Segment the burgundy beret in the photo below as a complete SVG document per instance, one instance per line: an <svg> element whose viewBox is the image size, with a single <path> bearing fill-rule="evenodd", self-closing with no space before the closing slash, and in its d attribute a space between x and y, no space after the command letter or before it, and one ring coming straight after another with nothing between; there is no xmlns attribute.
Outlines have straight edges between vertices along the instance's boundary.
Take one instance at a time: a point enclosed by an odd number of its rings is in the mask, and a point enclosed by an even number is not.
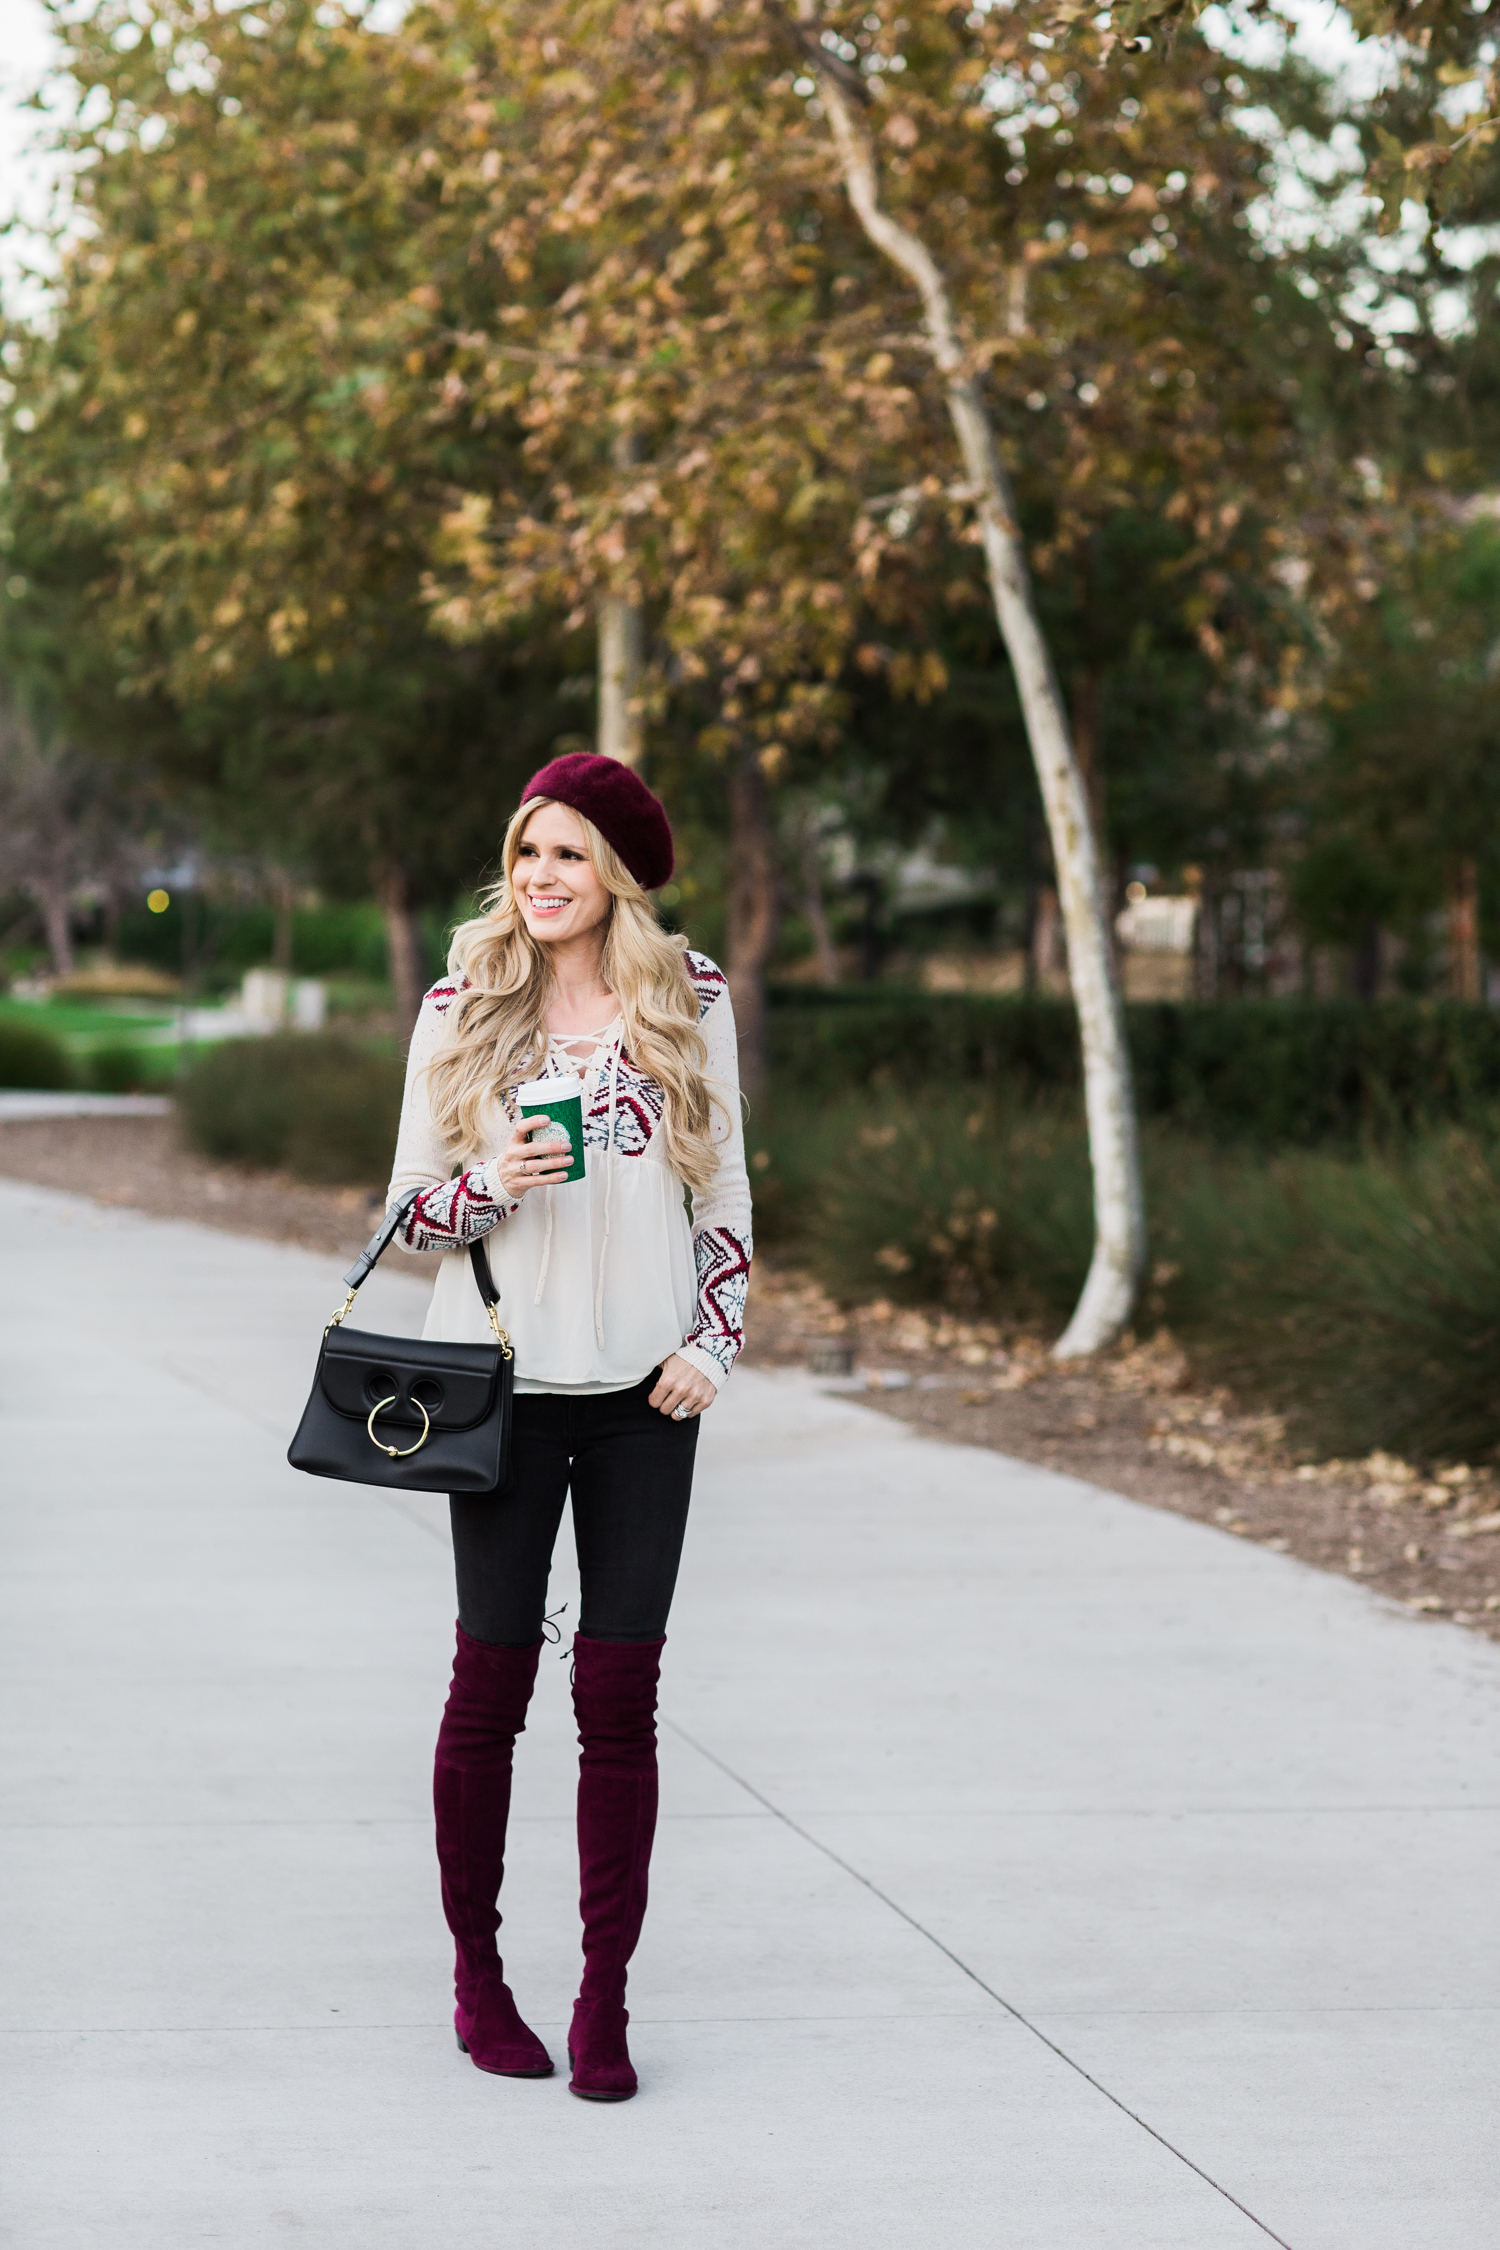
<svg viewBox="0 0 1500 2250"><path fill-rule="evenodd" d="M554 759L533 775L522 794L522 804L540 796L561 802L590 820L612 846L636 880L648 891L661 887L671 878L674 862L672 834L663 806L633 770L611 757L595 752L577 752Z"/></svg>

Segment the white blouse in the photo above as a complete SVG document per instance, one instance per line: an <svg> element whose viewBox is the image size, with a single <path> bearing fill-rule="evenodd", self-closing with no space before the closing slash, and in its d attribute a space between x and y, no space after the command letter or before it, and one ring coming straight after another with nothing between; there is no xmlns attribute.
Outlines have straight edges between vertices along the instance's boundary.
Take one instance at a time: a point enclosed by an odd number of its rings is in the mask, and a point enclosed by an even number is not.
<svg viewBox="0 0 1500 2250"><path fill-rule="evenodd" d="M468 1244L483 1237L500 1300L499 1317L515 1346L517 1392L596 1393L631 1387L674 1351L719 1387L740 1350L751 1250L751 1202L744 1155L734 1020L725 977L707 957L689 951L685 962L697 996L720 1166L708 1190L692 1193L690 1218L683 1184L667 1166L662 1125L663 1089L630 1061L617 1020L591 1035L553 1036L541 1077L574 1074L584 1079L585 1180L508 1198L498 1179L497 1158L514 1129L513 1089L500 1090L482 1114L483 1161L454 1177L449 1147L432 1118L426 1069L445 1037L446 1017L461 984L444 980L427 993L412 1040L388 1207L414 1188L422 1190L399 1237L406 1249L448 1251L436 1282L423 1335L444 1340L489 1341L491 1330L468 1258Z"/></svg>

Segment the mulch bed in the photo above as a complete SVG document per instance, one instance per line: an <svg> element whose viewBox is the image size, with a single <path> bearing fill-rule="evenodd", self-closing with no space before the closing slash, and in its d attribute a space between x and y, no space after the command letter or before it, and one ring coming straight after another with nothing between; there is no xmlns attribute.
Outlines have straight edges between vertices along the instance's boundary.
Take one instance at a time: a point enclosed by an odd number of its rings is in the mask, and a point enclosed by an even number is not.
<svg viewBox="0 0 1500 2250"><path fill-rule="evenodd" d="M1435 1474L1380 1453L1358 1462L1311 1462L1289 1448L1279 1416L1194 1384L1186 1355L1165 1335L1126 1342L1086 1366L1058 1367L1041 1339L874 1303L846 1316L806 1278L775 1258L757 1258L747 1325L746 1365L807 1365L872 1406L935 1437L989 1448L1072 1475L1356 1579L1426 1615L1447 1618L1500 1640L1500 1475L1489 1465L1454 1464ZM382 1199L360 1188L329 1188L213 1162L181 1148L172 1119L97 1117L0 1122L0 1174L82 1194L101 1202L351 1257L373 1231ZM436 1270L435 1257L402 1263L406 1271Z"/></svg>

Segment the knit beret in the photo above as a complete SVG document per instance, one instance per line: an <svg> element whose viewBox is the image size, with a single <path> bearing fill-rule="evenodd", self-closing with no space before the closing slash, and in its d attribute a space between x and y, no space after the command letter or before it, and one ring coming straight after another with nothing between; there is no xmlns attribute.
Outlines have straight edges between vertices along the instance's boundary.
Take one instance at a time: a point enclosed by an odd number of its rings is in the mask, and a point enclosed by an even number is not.
<svg viewBox="0 0 1500 2250"><path fill-rule="evenodd" d="M563 803L593 823L644 889L653 890L665 884L672 874L674 862L672 834L663 806L633 770L611 757L597 752L578 752L555 758L533 775L522 794L522 804L540 796Z"/></svg>

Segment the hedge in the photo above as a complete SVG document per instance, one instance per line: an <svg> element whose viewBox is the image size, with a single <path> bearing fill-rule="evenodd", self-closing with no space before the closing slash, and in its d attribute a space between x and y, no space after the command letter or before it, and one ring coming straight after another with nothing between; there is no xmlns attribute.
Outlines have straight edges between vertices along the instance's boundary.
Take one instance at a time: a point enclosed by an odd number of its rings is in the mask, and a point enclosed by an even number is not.
<svg viewBox="0 0 1500 2250"><path fill-rule="evenodd" d="M44 1031L21 1024L0 1022L0 1086L8 1089L49 1090L68 1089L76 1082L71 1058L62 1043Z"/></svg>
<svg viewBox="0 0 1500 2250"><path fill-rule="evenodd" d="M1215 1136L1303 1146L1475 1117L1500 1102L1500 1011L1458 1003L1255 1000L1223 1003L1151 1003L1126 1008L1140 1111ZM995 1086L1024 1096L1077 1087L1080 1075L1076 1023L1071 1004L1058 1000L905 993L887 989L782 987L773 990L769 1029L773 1081L825 1096L874 1083L918 1095L924 1082Z"/></svg>
<svg viewBox="0 0 1500 2250"><path fill-rule="evenodd" d="M159 1066L153 1071L153 1051L124 1041L104 1044L94 1048L87 1057L86 1066L89 1086L93 1090L110 1093L133 1093L143 1090L164 1074Z"/></svg>
<svg viewBox="0 0 1500 2250"><path fill-rule="evenodd" d="M1494 1377L1500 1330L1500 1140L1449 1126L1381 1149L1338 1144L1273 1151L1249 1142L1226 1147L1158 1122L1142 1138L1153 1269L1139 1312L1147 1332L1163 1322L1186 1348L1197 1384L1225 1382L1243 1400L1274 1404L1299 1448L1353 1459L1380 1447L1434 1466L1500 1456L1500 1388ZM969 1086L931 1092L924 1102L882 1091L781 1103L755 1168L757 1237L781 1239L842 1306L882 1299L1055 1336L1076 1300L1092 1254L1093 1220L1086 1136L1077 1104L1016 1102Z"/></svg>
<svg viewBox="0 0 1500 2250"><path fill-rule="evenodd" d="M289 1033L258 1040L230 1041L202 1052L179 1085L179 1108L188 1141L207 1155L253 1165L286 1169L314 1181L382 1186L388 1176L402 1098L403 1068L395 1057L373 1053L338 1035Z"/></svg>
<svg viewBox="0 0 1500 2250"><path fill-rule="evenodd" d="M383 916L376 905L356 903L297 910L292 917L292 964L295 974L308 976L347 973L379 981L385 977L387 948ZM240 907L209 900L195 905L197 941L207 983L234 983L243 971L271 961L275 934L274 918L269 907ZM142 905L133 906L122 916L118 942L119 957L175 973L183 966L183 905L176 896L161 915L153 915Z"/></svg>

